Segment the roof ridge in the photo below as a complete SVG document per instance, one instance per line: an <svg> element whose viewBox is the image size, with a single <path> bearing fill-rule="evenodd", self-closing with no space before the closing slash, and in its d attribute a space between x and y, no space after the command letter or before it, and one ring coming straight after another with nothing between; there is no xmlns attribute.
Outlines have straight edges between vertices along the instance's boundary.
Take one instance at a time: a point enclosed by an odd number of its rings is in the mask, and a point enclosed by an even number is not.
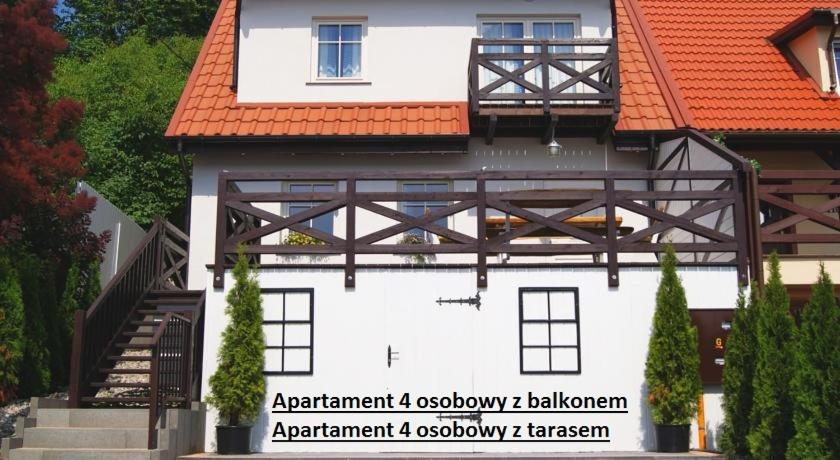
<svg viewBox="0 0 840 460"><path fill-rule="evenodd" d="M666 60L653 31L645 18L643 9L637 0L624 0L629 19L639 39L642 50L648 61L658 85L663 93L663 97L677 127L691 127L694 123L694 119Z"/></svg>

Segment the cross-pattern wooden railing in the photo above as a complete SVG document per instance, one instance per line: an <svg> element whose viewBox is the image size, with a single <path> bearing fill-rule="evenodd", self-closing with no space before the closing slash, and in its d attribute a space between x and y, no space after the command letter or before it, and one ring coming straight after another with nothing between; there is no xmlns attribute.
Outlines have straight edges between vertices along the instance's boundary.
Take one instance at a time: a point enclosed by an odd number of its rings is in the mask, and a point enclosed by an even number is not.
<svg viewBox="0 0 840 460"><path fill-rule="evenodd" d="M610 286L618 286L619 253L657 253L664 250L665 241L654 237L675 228L695 236L689 241L672 242L677 252L732 253L732 264L737 265L742 283L747 283L747 239L741 171L597 171L415 172L289 172L221 173L219 177L214 287L223 287L225 268L232 263L238 245L244 244L248 255L345 254L345 286L355 286L356 255L363 254L468 254L476 256L477 283L480 288L487 285L487 257L502 254L527 256L592 255L594 260L605 256ZM371 184L394 183L398 181L457 181L464 191L430 192L367 191ZM274 190L283 190L282 182L335 182L337 191L311 193L259 191L244 191L233 186L242 183L271 183ZM522 226L487 237L487 211L501 213L524 221ZM331 215L339 211L344 214L344 238L312 227L308 222L320 216ZM364 235L358 235L357 214L360 209L397 222ZM398 244L383 242L413 229L418 229L439 236L441 243ZM545 230L576 239L568 244L532 244L515 240ZM449 228L439 224L439 220L466 211L474 213L476 225L468 231L461 227ZM643 185L659 181L692 181L701 185L699 190L645 190ZM574 219L596 210L603 213L605 227L595 231L571 224ZM547 181L579 185L559 188L517 190L501 185L512 182ZM642 229L618 229L617 210L646 218L649 226ZM391 207L385 203L438 202L438 206L421 216L409 215L402 206ZM275 237L284 229L312 237L316 244L296 245ZM708 216L725 210L731 213L734 231L721 232ZM290 215L282 211L286 203L307 202L310 208ZM662 203L689 202L672 213ZM535 210L555 209L552 215L543 215ZM701 184L715 184L712 189L703 189Z"/></svg>
<svg viewBox="0 0 840 460"><path fill-rule="evenodd" d="M781 253L798 254L801 246L807 244L840 244L840 171L830 170L764 170L759 174L757 200L761 215L761 224L760 239L765 253L775 250Z"/></svg>
<svg viewBox="0 0 840 460"><path fill-rule="evenodd" d="M186 235L171 224L158 218L152 227L88 310L76 310L74 318L73 347L71 358L70 400L72 407L78 407L85 391L92 391L87 384L102 377L99 370L104 359L116 342L118 335L136 309L140 307L144 296L150 291L155 289L166 290L185 289L189 239Z"/></svg>
<svg viewBox="0 0 840 460"><path fill-rule="evenodd" d="M474 114L485 105L518 103L531 107L537 106L547 113L556 106L574 106L591 111L598 107L606 107L617 113L619 109L619 85L617 47L614 39L557 39L547 40L525 39L477 39L472 41L469 69L469 92L471 109Z"/></svg>

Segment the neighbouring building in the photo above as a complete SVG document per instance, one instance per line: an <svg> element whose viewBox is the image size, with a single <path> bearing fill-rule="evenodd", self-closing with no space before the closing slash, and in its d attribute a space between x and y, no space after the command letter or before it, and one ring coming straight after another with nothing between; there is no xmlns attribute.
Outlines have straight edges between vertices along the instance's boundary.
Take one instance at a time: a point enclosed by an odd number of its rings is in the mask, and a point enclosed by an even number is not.
<svg viewBox="0 0 840 460"><path fill-rule="evenodd" d="M185 404L207 393L225 323L225 296L233 283L230 270L239 243L258 266L265 311L267 399L253 436L253 449L263 452L476 452L645 451L654 446L643 373L659 275L658 261L667 243L675 246L691 313L700 326L705 394L692 445L715 450L722 420L720 374L727 321L740 288L764 277L763 257L774 249L783 254L785 275L793 293L814 280L819 259L840 279L838 137L840 126L835 41L840 3L781 0L775 3L656 0L474 0L454 1L223 0L166 134L181 155L193 155L190 237L164 222L156 223L110 290L77 319L70 404L84 406L129 402L149 405L153 421L168 403ZM324 396L408 396L418 406L344 411L321 407L288 412L274 400ZM431 440L421 436L446 427L528 426L553 427L547 438L530 432L502 443L493 438ZM339 436L289 440L289 427L388 425L413 428L389 438L375 434L362 442ZM545 411L437 406L422 397L454 397L549 397ZM131 387L114 378L126 361L151 361L150 382ZM207 412L204 449L214 449L215 413ZM102 389L151 389L146 393L105 394ZM564 407L565 396L581 405ZM150 429L149 447L158 441Z"/></svg>

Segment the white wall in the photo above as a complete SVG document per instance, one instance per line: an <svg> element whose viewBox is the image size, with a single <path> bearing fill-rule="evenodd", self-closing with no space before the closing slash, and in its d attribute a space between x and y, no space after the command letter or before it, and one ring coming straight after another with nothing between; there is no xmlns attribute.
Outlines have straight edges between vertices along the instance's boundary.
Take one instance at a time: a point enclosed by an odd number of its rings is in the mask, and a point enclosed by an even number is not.
<svg viewBox="0 0 840 460"><path fill-rule="evenodd" d="M653 449L654 441L643 375L659 273L657 268L622 268L622 286L608 289L605 268L490 269L488 288L481 291L481 310L455 305L438 306L437 298L460 298L475 295L473 270L438 269L434 270L358 270L356 289L343 288L343 270L311 269L304 270L262 269L258 277L262 288L314 288L314 363L312 376L268 376L266 409L257 422L252 438L255 451L330 451L345 452L426 451L473 452L637 451ZM269 414L276 393L299 396L327 394L341 396L371 396L408 391L441 396L457 391L469 395L513 395L559 391L574 395L621 396L628 399L628 414L484 414L484 425L513 425L532 421L555 425L609 425L611 437L610 444L559 443L497 444L493 443L389 444L287 444L270 442L275 423L298 424L368 424L405 420L432 425L440 425L434 414L398 415L347 414L341 415ZM571 287L579 289L581 369L580 375L521 375L519 371L519 319L518 290L522 287ZM732 307L737 296L737 276L734 268L679 268L690 309ZM203 394L207 394L209 377L216 369L216 354L225 323L223 289L210 289L207 298ZM721 421L718 390L709 387L705 410L708 435L714 440ZM214 448L215 413L208 413L206 440L208 452ZM386 365L386 347L390 345L401 354L389 369ZM266 296L264 310L277 308L276 301ZM234 284L228 271L226 286ZM209 284L213 271L204 272ZM695 426L692 444L698 445Z"/></svg>
<svg viewBox="0 0 840 460"><path fill-rule="evenodd" d="M189 286L193 289L204 289L204 267L214 261L217 176L220 171L279 171L302 170L347 171L351 170L380 171L394 170L415 171L479 171L483 168L490 170L606 170L646 169L647 154L635 153L616 153L610 144L599 145L592 139L563 139L565 153L559 157L553 158L546 156L544 146L534 139L509 139L498 139L493 146L486 146L482 140L475 139L470 142L469 153L465 155L439 155L405 154L390 155L281 154L273 153L269 147L249 149L232 144L196 152L193 164L193 195L192 199L190 267ZM639 229L647 226L647 219L634 219L632 213L622 213L624 224ZM360 213L356 224L376 231L379 227L374 227L382 223ZM464 224L460 230L475 227L466 212L463 216L455 216ZM342 211L336 214L336 233L344 223ZM643 183L622 184L642 189ZM369 233L365 228L359 228L357 235ZM446 257L438 256L438 261L443 261ZM396 183L392 183L392 189L396 191Z"/></svg>
<svg viewBox="0 0 840 460"><path fill-rule="evenodd" d="M611 36L611 14L608 0L573 1L569 0L473 0L457 1L435 0L364 0L351 2L334 0L243 0L241 20L238 102L316 102L449 101L466 100L470 40L478 35L478 15L570 17L579 21L579 36L586 38L602 38ZM367 41L363 50L365 82L353 84L312 84L312 63L312 22L315 17L367 17Z"/></svg>
<svg viewBox="0 0 840 460"><path fill-rule="evenodd" d="M128 216L101 195L87 183L79 182L78 190L87 192L89 196L97 197L96 206L90 215L91 219L90 231L97 234L107 231L111 233L111 239L106 246L100 269L100 282L103 287L116 274L120 267L147 233Z"/></svg>

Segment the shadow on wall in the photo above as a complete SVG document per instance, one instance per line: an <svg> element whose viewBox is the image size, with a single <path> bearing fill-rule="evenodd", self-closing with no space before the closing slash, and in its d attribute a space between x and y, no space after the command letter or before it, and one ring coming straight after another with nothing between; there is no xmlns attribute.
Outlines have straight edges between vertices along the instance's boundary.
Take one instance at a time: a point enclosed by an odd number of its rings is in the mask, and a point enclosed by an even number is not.
<svg viewBox="0 0 840 460"><path fill-rule="evenodd" d="M639 423L640 425L641 439L639 439L639 444L642 450L647 451L652 451L656 449L655 431L655 427L652 420L652 415L649 407L647 403L648 391L646 383L642 383L640 390L640 398L641 402Z"/></svg>
<svg viewBox="0 0 840 460"><path fill-rule="evenodd" d="M263 408L252 429L251 438L251 446L252 452L262 452L266 451L264 444L267 440L269 443L274 429L270 427L270 412L267 408L267 404L263 404ZM265 397L271 397L272 400L273 398L270 394ZM273 431L269 433L270 428Z"/></svg>

